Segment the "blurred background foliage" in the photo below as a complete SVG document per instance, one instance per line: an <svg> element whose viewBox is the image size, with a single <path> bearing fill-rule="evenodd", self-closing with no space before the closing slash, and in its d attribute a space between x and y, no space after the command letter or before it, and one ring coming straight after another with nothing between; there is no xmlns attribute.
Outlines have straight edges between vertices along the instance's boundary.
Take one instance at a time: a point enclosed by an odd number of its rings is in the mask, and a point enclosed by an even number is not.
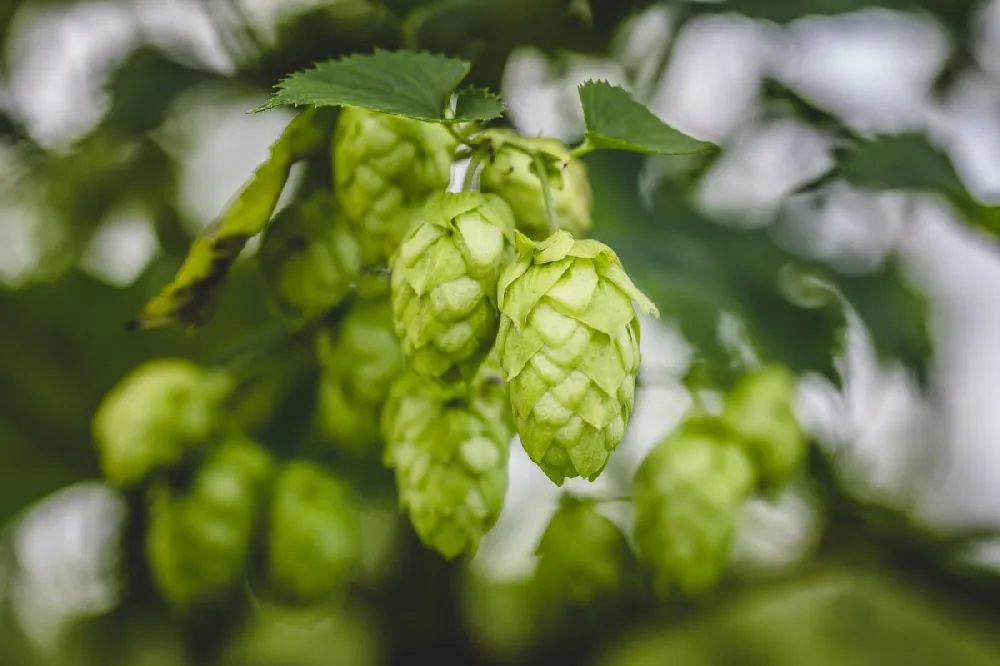
<svg viewBox="0 0 1000 666"><path fill-rule="evenodd" d="M1000 508L992 483L967 484L962 512L934 521L923 508L955 462L956 418L995 418L954 408L960 394L941 348L958 325L986 327L980 337L997 339L988 319L963 319L963 312L996 305L995 286L963 301L941 291L949 269L975 273L970 253L995 255L1000 149L1000 3L950 0L735 0L704 2L633 0L422 0L277 2L240 0L5 0L0 9L0 524L5 525L0 566L0 664L351 664L439 662L481 664L1000 664L1000 579L990 545ZM352 475L364 498L366 569L346 600L320 609L261 608L242 596L202 617L175 618L153 592L141 557L142 518L135 499L100 485L89 421L100 399L128 370L153 357L176 355L227 366L251 379L236 406L250 431L276 449L324 450L312 422L314 387L310 344L293 336L264 300L250 249L233 269L212 323L192 336L170 329L136 333L122 327L178 268L190 242L246 178L289 117L281 111L246 117L281 77L319 60L378 47L428 49L470 59L472 82L502 91L512 105L509 120L524 133L581 138L574 86L587 77L609 78L630 88L668 122L725 148L709 159L687 160L598 152L587 157L596 198L595 235L613 246L666 316L648 335L637 419L600 492L622 490L647 446L673 427L694 391L727 386L747 352L789 364L806 379L802 411L818 442L807 483L749 511L726 583L705 600L658 602L640 588L573 616L540 617L527 592L531 552L555 493L521 457L512 459L512 489L505 514L472 564L448 564L422 547L395 510L391 476L369 463L329 458ZM995 428L962 463L997 477L1000 459L987 455ZM996 377L971 389L995 401ZM832 68L849 90L822 84Z"/></svg>

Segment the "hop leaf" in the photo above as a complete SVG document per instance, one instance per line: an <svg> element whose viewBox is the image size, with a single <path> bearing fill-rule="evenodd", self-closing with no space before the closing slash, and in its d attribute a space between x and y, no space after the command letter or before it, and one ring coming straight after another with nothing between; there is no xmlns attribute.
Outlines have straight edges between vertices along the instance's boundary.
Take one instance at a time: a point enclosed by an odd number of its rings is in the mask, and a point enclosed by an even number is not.
<svg viewBox="0 0 1000 666"><path fill-rule="evenodd" d="M344 219L337 214L332 193L318 189L302 202L288 207L277 216L265 233L258 256L261 268L279 302L288 314L304 320L316 319L340 303L357 277L361 264L360 250Z"/></svg>
<svg viewBox="0 0 1000 666"><path fill-rule="evenodd" d="M613 251L595 240L578 240L561 230L536 246L520 235L518 259L503 272L498 287L501 318L497 344L520 439L527 454L557 486L567 478L582 477L593 480L599 476L622 437L633 407L636 377L640 363L639 324L633 305L634 300L643 313L656 312L655 306L632 284Z"/></svg>
<svg viewBox="0 0 1000 666"><path fill-rule="evenodd" d="M218 416L218 403L228 389L229 383L225 377L211 373L190 362L179 359L157 359L141 365L125 377L105 397L95 414L92 429L99 451L104 474L111 483L123 486L139 483L153 470L177 464L191 449L207 444L214 431Z"/></svg>
<svg viewBox="0 0 1000 666"><path fill-rule="evenodd" d="M787 367L776 365L768 365L749 373L741 379L727 396L724 404L722 418L724 424L740 442L754 463L765 488L773 492L784 486L792 475L803 463L808 450L808 441L793 412L792 403L795 387L795 376Z"/></svg>
<svg viewBox="0 0 1000 666"><path fill-rule="evenodd" d="M403 369L403 355L394 332L391 309L386 300L356 302L335 328L322 328L317 336L317 354L323 374L320 391L321 422L337 444L361 448L379 443L379 415L393 382Z"/></svg>
<svg viewBox="0 0 1000 666"><path fill-rule="evenodd" d="M485 133L493 154L480 173L480 187L483 192L492 192L504 198L513 210L518 229L534 240L542 240L550 234L551 226L541 179L545 178L552 196L559 229L565 230L578 237L585 234L591 223L592 196L585 165L578 159L573 157L563 143L554 139L529 139L505 130L493 130ZM539 154L545 167L545 174L538 174L531 153Z"/></svg>
<svg viewBox="0 0 1000 666"><path fill-rule="evenodd" d="M564 494L558 508L542 536L537 549L539 558L535 574L535 589L544 603L553 605L557 608L590 606L613 595L621 590L626 581L628 560L631 552L625 537L613 522L597 512L593 501Z"/></svg>
<svg viewBox="0 0 1000 666"><path fill-rule="evenodd" d="M159 590L170 603L183 608L219 597L232 588L243 576L249 544L253 536L263 492L272 472L272 461L267 451L255 442L243 438L225 441L205 460L196 472L189 488L179 493L163 483L150 488L149 525L146 542L147 558L152 576Z"/></svg>
<svg viewBox="0 0 1000 666"><path fill-rule="evenodd" d="M511 239L514 221L509 207L499 196L468 192L438 194L429 200L418 223L406 237L392 263L392 304L396 330L409 364L422 377L448 382L467 379L473 376L494 344L497 328L496 284L500 271L513 255Z"/></svg>
<svg viewBox="0 0 1000 666"><path fill-rule="evenodd" d="M728 558L736 522L743 503L753 491L757 479L752 463L736 442L711 436L705 432L681 430L658 444L643 461L634 479L632 498L635 512L635 542L637 553L653 572L657 590L666 596L673 587L688 595L695 595L707 590L718 580Z"/></svg>
<svg viewBox="0 0 1000 666"><path fill-rule="evenodd" d="M344 215L352 227L360 245L363 265L380 265L388 260L411 224L413 217L431 193L446 189L450 181L452 157L458 141L442 126L354 108L345 108L340 115L334 136L334 175L337 200Z"/></svg>
<svg viewBox="0 0 1000 666"><path fill-rule="evenodd" d="M304 460L292 460L286 464L276 477L272 493L269 524L268 557L270 582L285 594L291 595L303 602L314 601L342 587L360 556L360 521L354 508L349 487L338 477Z"/></svg>
<svg viewBox="0 0 1000 666"><path fill-rule="evenodd" d="M494 525L501 512L508 482L507 464L511 437L507 419L499 418L506 406L502 385L486 380L456 389L429 382L414 374L406 373L394 385L383 415L383 434L386 442L385 465L394 469L401 507L407 511L415 531L424 544L450 560L461 554L474 555L483 537Z"/></svg>

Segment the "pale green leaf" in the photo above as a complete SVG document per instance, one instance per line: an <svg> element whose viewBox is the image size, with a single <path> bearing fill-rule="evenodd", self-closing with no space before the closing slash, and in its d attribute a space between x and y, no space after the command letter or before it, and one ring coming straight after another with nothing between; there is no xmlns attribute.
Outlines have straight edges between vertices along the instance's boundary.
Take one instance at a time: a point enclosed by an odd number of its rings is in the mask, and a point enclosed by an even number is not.
<svg viewBox="0 0 1000 666"><path fill-rule="evenodd" d="M477 120L484 121L501 117L506 111L505 103L499 96L484 88L469 87L460 91L457 96L455 111L455 117L464 120Z"/></svg>
<svg viewBox="0 0 1000 666"><path fill-rule="evenodd" d="M594 148L620 150L649 154L677 155L703 153L715 148L714 144L693 138L666 124L624 89L602 81L587 81L578 88L585 121L587 143Z"/></svg>

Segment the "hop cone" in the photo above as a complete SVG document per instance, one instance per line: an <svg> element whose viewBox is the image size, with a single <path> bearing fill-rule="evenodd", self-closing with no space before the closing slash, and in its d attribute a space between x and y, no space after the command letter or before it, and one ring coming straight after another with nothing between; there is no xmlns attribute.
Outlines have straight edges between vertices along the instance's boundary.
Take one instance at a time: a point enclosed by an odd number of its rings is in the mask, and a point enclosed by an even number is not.
<svg viewBox="0 0 1000 666"><path fill-rule="evenodd" d="M494 344L497 328L496 284L501 270L512 257L513 218L509 207L498 196L468 193L441 193L431 198L423 211L421 222L411 229L393 260L392 271L392 304L396 330L409 364L416 373L426 378L449 382L472 377Z"/></svg>
<svg viewBox="0 0 1000 666"><path fill-rule="evenodd" d="M525 149L540 154L545 168L544 177L551 193L559 227L580 238L590 228L591 219L592 195L585 166L579 159L572 157L565 145L554 139L529 139L504 130L494 130L486 133L494 149L492 158L480 171L480 187L483 192L495 193L504 198L514 211L517 228L534 240L539 241L550 235L551 226L541 180L531 156Z"/></svg>
<svg viewBox="0 0 1000 666"><path fill-rule="evenodd" d="M570 234L561 230L536 246L518 236L518 259L504 271L498 284L501 316L497 345L520 438L526 453L557 486L567 478L583 477L593 481L600 475L623 435L634 404L635 382L640 363L639 324L632 302L637 302L643 313L656 312L655 306L634 286L622 268L616 255L607 246L592 240L574 240Z"/></svg>
<svg viewBox="0 0 1000 666"><path fill-rule="evenodd" d="M261 500L272 471L272 461L267 451L251 440L237 439L224 442L201 464L188 488L179 493L165 484L151 487L149 525L146 544L149 567L154 580L164 597L174 605L182 607L221 596L243 576L249 544L253 536Z"/></svg>
<svg viewBox="0 0 1000 666"><path fill-rule="evenodd" d="M383 431L386 443L385 464L395 472L401 507L407 511L414 529L424 544L450 560L463 553L474 555L483 537L494 525L501 512L508 482L507 464L512 433L503 414L505 406L502 385L488 379L460 389L448 389L408 372L394 385L383 416Z"/></svg>
<svg viewBox="0 0 1000 666"><path fill-rule="evenodd" d="M300 203L289 206L276 216L264 234L258 257L263 272L284 311L293 316L308 320L319 317L340 303L357 277L361 260L359 248L344 219L337 213L332 193L317 189Z"/></svg>
<svg viewBox="0 0 1000 666"><path fill-rule="evenodd" d="M564 494L541 539L537 551L539 557L535 574L535 588L544 603L560 607L585 607L610 597L625 586L630 549L625 537L614 523L596 511L594 502Z"/></svg>
<svg viewBox="0 0 1000 666"><path fill-rule="evenodd" d="M352 226L361 248L362 260L365 265L379 265L387 261L407 230L415 208L419 208L432 192L446 190L450 181L452 156L458 142L441 124L427 123L346 106L341 112L334 135L334 174L337 199L344 214Z"/></svg>
<svg viewBox="0 0 1000 666"><path fill-rule="evenodd" d="M724 404L722 418L725 425L739 441L753 461L764 486L771 491L781 488L803 463L808 450L806 437L793 412L792 402L795 388L795 375L785 366L771 365L755 370L744 376L727 396Z"/></svg>
<svg viewBox="0 0 1000 666"><path fill-rule="evenodd" d="M393 330L392 311L386 300L356 302L335 328L323 328L317 336L317 352L323 375L320 391L320 405L321 423L329 436L339 445L363 448L379 443L380 413L392 383L403 369L403 358L399 343Z"/></svg>
<svg viewBox="0 0 1000 666"><path fill-rule="evenodd" d="M218 416L218 404L230 385L224 376L206 370L190 362L179 359L157 359L143 364L125 377L105 396L94 417L92 429L99 450L102 468L107 479L117 485L132 485L144 479L150 471L176 464L191 449L205 444L214 432Z"/></svg>
<svg viewBox="0 0 1000 666"><path fill-rule="evenodd" d="M283 592L305 602L314 601L340 587L360 557L360 522L353 505L349 487L338 477L304 460L292 460L277 474L272 493L268 541L270 582Z"/></svg>
<svg viewBox="0 0 1000 666"><path fill-rule="evenodd" d="M695 595L710 588L718 579L728 558L736 522L743 503L753 491L757 479L752 463L736 441L717 438L701 432L683 430L659 443L641 464L634 480L632 497L635 513L635 545L638 556L648 564L654 574L657 590L666 595L673 586L686 595Z"/></svg>

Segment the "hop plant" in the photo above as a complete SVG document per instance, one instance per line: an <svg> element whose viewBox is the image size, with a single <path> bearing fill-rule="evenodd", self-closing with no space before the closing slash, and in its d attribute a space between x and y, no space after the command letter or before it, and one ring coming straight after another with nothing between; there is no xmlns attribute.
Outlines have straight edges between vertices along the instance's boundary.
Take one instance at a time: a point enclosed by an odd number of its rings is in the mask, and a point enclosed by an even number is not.
<svg viewBox="0 0 1000 666"><path fill-rule="evenodd" d="M594 501L565 494L542 536L536 551L539 557L535 574L535 589L544 603L558 608L569 607L586 607L607 598L621 590L626 580L628 559L631 551L624 535L612 521L597 512Z"/></svg>
<svg viewBox="0 0 1000 666"><path fill-rule="evenodd" d="M289 314L307 321L315 319L336 306L344 299L358 275L361 262L360 250L343 217L338 214L332 192L316 190L300 203L289 206L276 216L263 237L258 257L261 269L282 309Z"/></svg>
<svg viewBox="0 0 1000 666"><path fill-rule="evenodd" d="M592 194L585 165L578 159L572 156L566 146L558 140L541 138L534 139L526 138L506 130L490 130L483 136L493 151L480 173L480 190L502 196L513 209L518 229L534 240L540 241L549 235L552 227L543 188L543 178L550 191L558 227L577 237L583 236L590 227L591 220ZM534 155L538 155L545 172L540 174Z"/></svg>
<svg viewBox="0 0 1000 666"><path fill-rule="evenodd" d="M328 434L340 445L364 447L379 443L380 413L392 383L401 372L404 366L402 351L393 329L392 309L385 299L355 302L336 327L323 328L317 335L317 354L323 373L320 389L321 423Z"/></svg>
<svg viewBox="0 0 1000 666"><path fill-rule="evenodd" d="M249 546L256 526L261 497L271 476L273 463L267 450L251 440L240 438L225 441L207 457L196 471L189 487L179 492L162 482L150 488L149 523L146 542L147 558L152 576L158 588L169 602L179 607L185 607L216 598L228 591L243 576Z"/></svg>
<svg viewBox="0 0 1000 666"><path fill-rule="evenodd" d="M92 428L105 478L114 484L125 486L140 482L153 470L176 464L190 451L207 443L215 430L219 414L219 404L229 388L229 380L223 375L209 371L185 360L164 358L150 361L133 370L106 395L94 416Z"/></svg>
<svg viewBox="0 0 1000 666"><path fill-rule="evenodd" d="M441 124L427 123L352 107L343 108L335 128L333 158L336 196L342 211L352 226L360 245L363 264L372 266L384 264L395 250L411 222L414 213L433 192L446 189L450 181L452 158L458 141Z"/></svg>
<svg viewBox="0 0 1000 666"><path fill-rule="evenodd" d="M426 378L449 382L470 379L495 343L498 318L496 287L501 268L513 257L512 238L514 223L510 208L499 196L466 192L462 193L441 193L431 198L423 210L420 222L411 229L393 260L391 280L392 306L396 331L409 365L415 373Z"/></svg>
<svg viewBox="0 0 1000 666"><path fill-rule="evenodd" d="M757 468L764 488L773 491L782 488L792 475L803 463L808 450L807 438L793 412L793 402L795 387L795 376L786 366L768 365L744 375L724 400L722 419L727 428L738 438Z"/></svg>
<svg viewBox="0 0 1000 666"><path fill-rule="evenodd" d="M384 463L394 469L401 507L408 512L412 525L422 542L450 560L463 553L474 556L483 537L494 525L502 509L508 481L507 464L512 433L503 414L506 407L502 384L482 376L469 386L445 387L408 372L401 377L393 387L383 415L383 433L386 444Z"/></svg>
<svg viewBox="0 0 1000 666"><path fill-rule="evenodd" d="M269 520L268 557L270 582L283 593L303 602L311 602L336 590L343 585L360 557L360 521L354 507L350 489L340 478L304 460L292 460L285 464L275 479L272 493Z"/></svg>
<svg viewBox="0 0 1000 666"><path fill-rule="evenodd" d="M637 303L642 313L658 313L654 305L631 283L613 250L595 240L576 240L567 232L560 230L538 245L518 235L518 257L501 275L498 288L501 316L497 346L520 439L527 454L555 484L562 485L566 478L583 477L593 481L599 476L622 437L634 404L636 378L640 362L640 326L632 301Z"/></svg>
<svg viewBox="0 0 1000 666"><path fill-rule="evenodd" d="M635 513L634 536L637 555L651 568L657 590L666 596L674 588L686 595L697 595L716 583L728 559L736 523L743 503L753 492L757 477L752 463L738 442L703 431L683 429L658 443L642 462L634 478L632 496Z"/></svg>

